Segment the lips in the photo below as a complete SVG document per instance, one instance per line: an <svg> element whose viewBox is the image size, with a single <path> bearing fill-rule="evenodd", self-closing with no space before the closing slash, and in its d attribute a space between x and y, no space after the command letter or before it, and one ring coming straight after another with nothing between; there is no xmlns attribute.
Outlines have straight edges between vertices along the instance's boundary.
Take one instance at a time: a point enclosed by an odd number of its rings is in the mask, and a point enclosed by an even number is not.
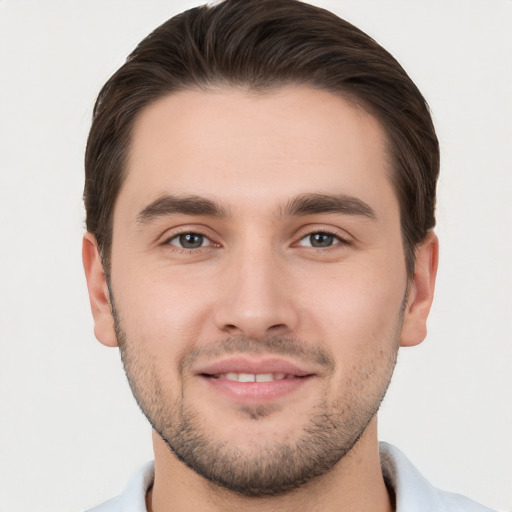
<svg viewBox="0 0 512 512"><path fill-rule="evenodd" d="M246 403L261 403L273 400L293 392L310 380L315 374L307 369L285 360L277 358L268 358L255 360L244 357L231 357L199 368L195 373L199 377L213 390L239 402Z"/></svg>
<svg viewBox="0 0 512 512"><path fill-rule="evenodd" d="M196 373L212 377L226 376L230 374L245 375L272 375L276 377L275 380L281 380L287 377L304 377L313 373L291 362L278 358L252 359L244 357L231 357L205 366L198 369Z"/></svg>

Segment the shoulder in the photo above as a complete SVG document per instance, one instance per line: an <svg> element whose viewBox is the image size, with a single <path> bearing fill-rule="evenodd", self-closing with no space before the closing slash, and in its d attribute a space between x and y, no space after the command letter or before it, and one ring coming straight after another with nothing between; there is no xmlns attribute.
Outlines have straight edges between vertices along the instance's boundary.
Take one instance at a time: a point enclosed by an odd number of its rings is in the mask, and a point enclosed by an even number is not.
<svg viewBox="0 0 512 512"><path fill-rule="evenodd" d="M386 443L380 443L380 452L382 469L386 484L394 490L396 498L396 512L426 512L434 510L438 512L496 512L495 510L488 508L460 495L443 491L434 487L423 477L402 452L395 447Z"/></svg>
<svg viewBox="0 0 512 512"><path fill-rule="evenodd" d="M88 512L146 512L145 500L148 489L152 486L154 478L154 464L151 460L136 472L122 494L103 503L87 511Z"/></svg>

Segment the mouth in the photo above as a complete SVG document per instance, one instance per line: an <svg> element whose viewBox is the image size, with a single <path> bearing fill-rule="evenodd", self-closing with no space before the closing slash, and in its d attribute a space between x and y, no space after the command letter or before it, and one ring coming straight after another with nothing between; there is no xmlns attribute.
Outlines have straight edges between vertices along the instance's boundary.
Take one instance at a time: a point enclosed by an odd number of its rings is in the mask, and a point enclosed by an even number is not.
<svg viewBox="0 0 512 512"><path fill-rule="evenodd" d="M207 385L209 389L239 403L265 403L295 392L307 382L315 378L315 373L284 360L278 359L263 359L255 360L244 358L230 358L211 364L195 373Z"/></svg>
<svg viewBox="0 0 512 512"><path fill-rule="evenodd" d="M297 376L292 374L280 373L259 373L255 374L251 373L242 373L231 372L217 375L212 375L204 374L205 377L209 377L213 378L226 380L230 381L246 383L259 382L269 382L282 380L289 379L299 378L303 378L305 376Z"/></svg>

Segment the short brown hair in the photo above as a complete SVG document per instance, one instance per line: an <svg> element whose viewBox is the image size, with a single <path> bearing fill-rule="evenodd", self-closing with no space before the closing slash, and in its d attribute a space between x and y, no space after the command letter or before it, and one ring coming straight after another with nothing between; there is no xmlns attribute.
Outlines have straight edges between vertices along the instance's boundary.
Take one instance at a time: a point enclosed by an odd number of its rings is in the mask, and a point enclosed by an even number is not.
<svg viewBox="0 0 512 512"><path fill-rule="evenodd" d="M264 90L295 84L307 85L337 94L363 107L378 119L387 134L392 167L391 179L400 204L401 226L408 276L413 274L416 247L435 224L435 205L436 183L439 171L439 147L428 106L420 92L397 61L370 37L354 26L330 12L296 0L226 0L216 5L193 8L170 19L145 38L129 56L126 62L104 85L96 102L85 157L86 174L84 196L87 229L95 236L108 272L112 239L112 221L114 205L123 181L134 121L138 113L152 102L178 90L224 85L245 87L251 90Z"/></svg>

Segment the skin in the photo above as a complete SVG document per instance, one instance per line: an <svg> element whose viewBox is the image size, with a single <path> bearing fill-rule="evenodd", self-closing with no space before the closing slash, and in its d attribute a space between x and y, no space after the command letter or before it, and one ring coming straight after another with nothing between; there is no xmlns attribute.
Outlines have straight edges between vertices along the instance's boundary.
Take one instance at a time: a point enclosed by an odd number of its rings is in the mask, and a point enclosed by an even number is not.
<svg viewBox="0 0 512 512"><path fill-rule="evenodd" d="M431 232L417 249L415 275L407 281L397 198L390 183L385 133L375 118L333 94L304 87L289 87L263 94L234 89L177 92L144 109L136 121L126 180L115 203L110 291L93 234L84 236L83 256L97 338L107 346L121 345L125 366L135 394L160 428L172 437L181 405L193 412L195 427L213 443L224 443L238 450L239 461L249 463L278 445L296 446L320 410L335 420L343 432L333 433L335 443L346 444L348 453L321 474L293 490L266 497L248 497L212 483L179 461L159 434L154 433L156 480L147 498L148 510L329 510L390 511L393 506L380 470L375 412L387 388L399 346L412 346L424 340L437 267L437 238ZM264 396L234 398L195 372L211 363L231 357L226 340L234 340L235 354L256 361L272 356L269 341L277 338L308 349L297 353L278 350L278 358L304 368L311 375L296 388L275 398ZM305 195L348 197L368 207L371 214L354 211L290 211L290 201ZM154 202L167 195L200 197L216 203L223 214L172 212ZM201 247L194 249L180 247L185 232L203 235ZM110 292L114 296L119 325L115 330ZM331 362L323 366L312 356L317 350ZM319 234L324 246L312 247ZM246 340L246 352L237 340Z"/></svg>

